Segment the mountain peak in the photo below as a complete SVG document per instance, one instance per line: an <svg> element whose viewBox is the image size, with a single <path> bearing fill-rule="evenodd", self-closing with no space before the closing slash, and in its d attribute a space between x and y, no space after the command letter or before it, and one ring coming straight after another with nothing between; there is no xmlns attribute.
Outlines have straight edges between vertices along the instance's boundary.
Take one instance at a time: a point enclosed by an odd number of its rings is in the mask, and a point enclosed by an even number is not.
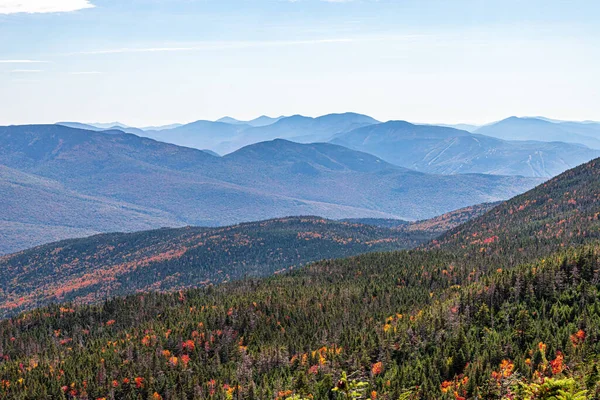
<svg viewBox="0 0 600 400"><path fill-rule="evenodd" d="M245 121L241 120L231 117L227 116L219 119L215 122L219 122L237 125L247 125L253 127L261 127L270 125L276 122L285 117L280 116L280 117L273 118L266 115L262 115L258 117L251 120Z"/></svg>
<svg viewBox="0 0 600 400"><path fill-rule="evenodd" d="M553 123L550 121L546 120L542 118L534 117L525 117L511 116L509 117L504 119L496 123L496 124L509 122L516 122L514 123L523 122L530 122L546 124L547 123Z"/></svg>
<svg viewBox="0 0 600 400"><path fill-rule="evenodd" d="M226 116L214 121L217 122L227 123L238 124L243 122L239 120L228 116Z"/></svg>
<svg viewBox="0 0 600 400"><path fill-rule="evenodd" d="M515 117L513 116L492 124L486 125L477 129L475 133L506 140L525 141L556 142L575 143L587 146L593 149L600 149L600 130L597 126L576 122L555 122L545 118L527 117Z"/></svg>

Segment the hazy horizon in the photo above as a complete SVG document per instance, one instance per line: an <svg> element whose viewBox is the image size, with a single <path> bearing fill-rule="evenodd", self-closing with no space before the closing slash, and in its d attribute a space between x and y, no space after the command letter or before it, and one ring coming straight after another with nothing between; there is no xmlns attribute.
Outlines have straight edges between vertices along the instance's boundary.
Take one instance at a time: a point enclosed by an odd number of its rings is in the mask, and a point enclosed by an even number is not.
<svg viewBox="0 0 600 400"><path fill-rule="evenodd" d="M451 4L441 1L261 0L257 1L109 0L24 0L19 2L0 0L0 37L8 39L0 42L0 124L51 123L59 121L118 121L135 126L159 125L203 119L215 120L227 115L246 120L266 113L273 116L299 114L313 116L336 112L357 111L383 121L397 119L427 123L487 123L515 115L541 115L563 120L598 120L600 55L596 50L600 29L596 22L600 6L594 1L496 1L460 0Z"/></svg>
<svg viewBox="0 0 600 400"><path fill-rule="evenodd" d="M228 118L232 118L241 122L248 122L263 117L275 119L281 119L296 116L300 116L312 118L316 118L327 115L336 114L360 114L373 117L374 116L356 111L348 111L339 113L334 112L321 114L307 115L301 114L277 115L265 113L247 118L239 118L234 115L224 115L218 118L211 119L205 118L198 118L190 120L182 121L173 120L158 124L131 124L126 121L118 120L89 121L81 120L67 120L38 122L26 123L35 125L42 124L80 123L104 128L107 125L114 125L121 124L133 128L145 129L173 125L184 125L199 121L207 121L220 122L221 119ZM413 121L400 118L384 119L386 120L377 119L381 123L396 121L405 121L417 125L437 125L441 126L448 125L458 126L463 125L471 125L476 127L480 127L493 124L514 117L522 119L540 119L558 123L565 122L592 123L600 123L598 120L561 120L552 118L552 116L532 115L509 115L497 120L476 123L468 121L449 122L445 121ZM20 125L18 124L5 124L8 125Z"/></svg>

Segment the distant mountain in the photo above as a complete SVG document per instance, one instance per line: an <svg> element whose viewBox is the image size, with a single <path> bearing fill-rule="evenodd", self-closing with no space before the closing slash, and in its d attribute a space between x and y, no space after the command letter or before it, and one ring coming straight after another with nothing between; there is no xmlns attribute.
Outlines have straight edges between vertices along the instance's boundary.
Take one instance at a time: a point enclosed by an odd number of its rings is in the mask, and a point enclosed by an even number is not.
<svg viewBox="0 0 600 400"><path fill-rule="evenodd" d="M588 137L592 137L596 139L600 139L600 123L596 122L587 121L585 122L563 122L557 123L560 127L570 132L571 132Z"/></svg>
<svg viewBox="0 0 600 400"><path fill-rule="evenodd" d="M245 277L264 276L319 260L344 257L368 252L411 248L431 239L431 234L411 233L364 225L326 220L318 217L295 217L256 222L221 228L193 228L165 229L132 233L114 233L52 243L0 258L0 267L4 272L0 278L0 315L56 301L99 302L115 295L125 295L147 290L164 291L204 286ZM10 305L19 302L16 310Z"/></svg>
<svg viewBox="0 0 600 400"><path fill-rule="evenodd" d="M224 123L237 125L238 124L244 124L245 122L236 119L231 117L225 116L227 117L223 117L215 121L215 122L219 122Z"/></svg>
<svg viewBox="0 0 600 400"><path fill-rule="evenodd" d="M95 131L112 131L116 130L141 136L145 136L144 131L141 129L127 126L123 124L117 122L111 123L100 123L88 124L76 122L58 122L57 125L65 126L73 128L80 129Z"/></svg>
<svg viewBox="0 0 600 400"><path fill-rule="evenodd" d="M206 147L215 147L225 140L230 140L242 131L250 127L249 125L235 124L240 126L231 126L232 124L220 122L204 121L200 120L185 125L179 124L174 124L162 126L139 128L129 127L122 124L115 123L115 125L105 124L88 124L76 122L59 122L57 125L80 129L95 131L99 131L118 130L123 132L151 138L168 143L176 144L182 146L202 149L202 145L206 143Z"/></svg>
<svg viewBox="0 0 600 400"><path fill-rule="evenodd" d="M594 149L600 149L600 124L571 122L552 122L548 119L528 118L511 117L498 122L478 128L475 133L494 137L506 140L515 140L528 141L532 140L548 142L556 141L582 144Z"/></svg>
<svg viewBox="0 0 600 400"><path fill-rule="evenodd" d="M4 198L14 197L25 210L30 202L39 214L69 222L67 226L95 231L119 231L153 227L190 225L213 226L292 215L319 215L334 219L354 217L424 219L473 204L507 199L532 187L541 180L514 177L475 175L437 176L413 171L392 165L374 156L331 144L299 144L281 140L255 144L223 157L216 157L202 151L168 144L117 131L94 132L53 125L0 127L0 164L41 181L51 181L56 187L55 201L39 203L36 195L14 196L10 188L17 184L23 186L24 176L16 176L1 194ZM137 216L135 227L123 222L119 217L108 219L101 214L82 213L78 207L66 207L63 213L69 213L68 218L55 216L55 205L61 205L61 196L76 196L112 202L106 209L129 220L133 211ZM0 219L14 224L35 223L25 215L13 214L9 208L1 207ZM31 239L21 247L12 247L9 251L44 242L42 237ZM54 223L40 221L39 226ZM28 235L25 227L19 235Z"/></svg>
<svg viewBox="0 0 600 400"><path fill-rule="evenodd" d="M132 127L127 125L116 121L115 122L103 123L92 123L88 124L96 127L98 127L97 128L106 130L118 128L134 128Z"/></svg>
<svg viewBox="0 0 600 400"><path fill-rule="evenodd" d="M99 128L91 124L82 123L76 122L71 122L65 121L67 122L58 122L55 124L59 125L73 128L80 129L95 131L101 131L105 129L103 128Z"/></svg>
<svg viewBox="0 0 600 400"><path fill-rule="evenodd" d="M301 143L305 143L322 142L327 141L336 134L342 132L346 132L356 128L373 124L379 122L368 116L354 113L345 113L343 114L330 114L315 118L298 115L282 118L276 122L270 125L250 128L244 131L242 135L231 140L222 143L214 149L217 153L225 154L251 144L266 141L277 139L285 139Z"/></svg>
<svg viewBox="0 0 600 400"><path fill-rule="evenodd" d="M591 120L579 121L561 120L549 118L541 116L535 116L531 117L523 117L526 118L533 118L542 120L555 123L566 123L585 124L596 124L600 123L600 122Z"/></svg>
<svg viewBox="0 0 600 400"><path fill-rule="evenodd" d="M145 132L141 129L137 128L125 127L117 126L113 126L109 128L108 128L102 131L121 131L127 133L134 134L140 136L145 136Z"/></svg>
<svg viewBox="0 0 600 400"><path fill-rule="evenodd" d="M121 129L134 128L127 125L123 124L119 122L101 123L89 123L71 122L65 121L67 122L58 122L55 124L59 125L66 126L74 128L101 131L99 130Z"/></svg>
<svg viewBox="0 0 600 400"><path fill-rule="evenodd" d="M94 131L117 130L181 146L199 149L207 149L220 154L226 154L250 144L281 138L304 143L327 141L337 133L343 132L379 122L368 116L352 113L330 114L315 118L301 116L283 117L272 118L267 116L262 116L250 121L242 121L229 117L224 117L215 122L211 121L201 120L182 125L176 124L156 127L134 128L119 123L105 124L87 124L76 122L59 122L58 125Z"/></svg>
<svg viewBox="0 0 600 400"><path fill-rule="evenodd" d="M479 126L478 125L466 124L431 124L444 127L448 127L466 131L470 132L474 132L475 130L479 128Z"/></svg>
<svg viewBox="0 0 600 400"><path fill-rule="evenodd" d="M274 118L263 115L259 117L252 120L247 121L243 121L230 117L223 117L215 122L221 122L230 124L243 125L248 125L254 127L260 127L270 125L285 117L282 116Z"/></svg>
<svg viewBox="0 0 600 400"><path fill-rule="evenodd" d="M295 171L301 174L317 175L324 171L337 171L374 172L394 169L403 172L407 170L393 166L370 154L358 152L344 147L326 143L300 144L281 139L276 139L271 141L262 142L247 146L235 152L225 156L226 160L232 161L239 165L270 165L271 171L263 171L265 175L272 173L273 168L279 169Z"/></svg>
<svg viewBox="0 0 600 400"><path fill-rule="evenodd" d="M536 119L545 121L553 123L556 123L567 122L567 121L550 118L545 117L541 116L534 116L532 117L524 117L522 118L529 119ZM488 125L493 125L491 124L485 124Z"/></svg>
<svg viewBox="0 0 600 400"><path fill-rule="evenodd" d="M202 151L213 156L217 157L221 157L222 156L217 153L211 150L205 149L202 150Z"/></svg>
<svg viewBox="0 0 600 400"><path fill-rule="evenodd" d="M354 207L376 209L393 214L396 218L412 220L431 217L467 205L465 193L472 193L480 199L479 203L499 200L497 194L530 184L533 180L516 177L506 177L483 175L464 175L448 176L430 175L394 166L372 155L353 151L343 147L330 144L299 144L283 140L277 140L251 145L224 157L232 166L239 165L237 169L247 171L232 174L238 184L246 183L257 189L274 191L292 197L322 202L330 202ZM438 206L453 202L451 207L439 213ZM485 193L484 187L495 187L492 192ZM415 218L415 213L424 215ZM427 198L426 203L418 199Z"/></svg>
<svg viewBox="0 0 600 400"><path fill-rule="evenodd" d="M352 113L332 114L316 118L305 117L299 115L279 118L261 117L251 121L239 121L229 117L225 117L215 122L209 121L198 121L175 128L158 131L149 130L144 132L134 133L168 143L199 149L209 149L220 154L227 154L250 144L281 138L303 143L328 141L334 134L378 122L370 117Z"/></svg>
<svg viewBox="0 0 600 400"><path fill-rule="evenodd" d="M264 140L269 140L280 138L306 143L309 142L324 141L329 139L338 133L345 132L361 127L379 123L377 120L365 115L353 113L345 113L341 114L330 114L315 118L301 116L297 115L284 118L269 126L262 129L253 129L248 132L248 136L259 136Z"/></svg>
<svg viewBox="0 0 600 400"><path fill-rule="evenodd" d="M162 130L171 129L177 128L183 125L183 124L178 123L174 123L174 124L163 125L159 126L149 126L138 128L145 131L148 130L154 130L158 131Z"/></svg>
<svg viewBox="0 0 600 400"><path fill-rule="evenodd" d="M535 177L552 177L568 169L600 156L600 151L577 144L558 142L533 142L507 141L452 128L426 125L416 125L403 121L391 121L381 124L372 125L334 136L336 137L330 142L373 154L393 164L429 173L446 174L469 173L479 173L503 175L517 175Z"/></svg>
<svg viewBox="0 0 600 400"><path fill-rule="evenodd" d="M240 124L229 124L229 123L200 120L171 129L155 130L146 130L140 135L164 142L197 149L208 149L214 151L219 148L219 145L224 142L233 140L243 133L243 131L250 128L250 125Z"/></svg>
<svg viewBox="0 0 600 400"><path fill-rule="evenodd" d="M143 207L106 197L86 195L67 188L57 181L39 176L22 172L0 164L0 202L2 206L0 212L0 254L4 254L41 244L67 238L85 236L117 229L129 231L148 229L163 226L183 226L183 222L165 212L152 208Z"/></svg>

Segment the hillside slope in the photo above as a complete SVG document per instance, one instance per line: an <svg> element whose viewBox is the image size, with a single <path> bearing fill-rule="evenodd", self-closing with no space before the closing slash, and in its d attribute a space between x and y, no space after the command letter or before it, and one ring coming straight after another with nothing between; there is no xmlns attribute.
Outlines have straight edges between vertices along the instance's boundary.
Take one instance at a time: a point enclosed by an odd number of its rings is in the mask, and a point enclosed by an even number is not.
<svg viewBox="0 0 600 400"><path fill-rule="evenodd" d="M393 164L429 173L444 174L471 173L480 173L504 175L517 175L537 177L551 177L599 156L600 152L578 144L560 142L530 141L524 142L508 141L447 127L411 124L403 121L391 121L386 123L368 126L338 135L331 142L373 154Z"/></svg>
<svg viewBox="0 0 600 400"><path fill-rule="evenodd" d="M20 171L0 165L0 201L2 205L0 213L0 254L4 254L41 244L71 237L81 237L117 229L129 231L142 230L163 226L184 226L183 222L160 210L150 207L144 207L105 197L86 195L68 188L56 181Z"/></svg>
<svg viewBox="0 0 600 400"><path fill-rule="evenodd" d="M519 255L528 256L544 254L553 249L566 247L600 239L600 158L570 170L537 187L498 206L487 213L445 233L436 242L435 247L460 249L485 248L487 254L511 254L512 258Z"/></svg>
<svg viewBox="0 0 600 400"><path fill-rule="evenodd" d="M501 121L478 128L475 133L494 137L507 140L517 140L524 141L533 140L550 142L557 141L582 144L594 149L600 149L600 125L592 123L564 122L554 122L537 118L528 118L510 117Z"/></svg>
<svg viewBox="0 0 600 400"><path fill-rule="evenodd" d="M0 315L14 312L57 301L98 302L111 296L131 294L140 291L170 291L219 283L248 276L264 276L321 259L336 258L369 252L412 248L433 238L438 233L418 232L405 233L393 230L357 224L331 221L315 217L297 217L249 223L221 228L192 228L168 229L131 233L113 233L53 243L0 258Z"/></svg>
<svg viewBox="0 0 600 400"><path fill-rule="evenodd" d="M569 220L570 229L551 246L540 246L527 264L514 265L509 258L520 255L517 246L507 246L502 257L480 258L482 245L447 245L444 250L425 250L369 254L345 259L324 261L267 279L251 279L168 295L147 293L114 300L95 307L51 306L0 323L2 394L17 399L69 396L97 398L209 398L280 399L295 396L319 399L340 398L337 393L349 390L353 379L362 397L399 399L552 399L596 399L600 391L600 306L598 279L600 244L595 236L586 234L599 228L597 199L598 165L596 161L568 172L503 206L498 206L475 221L506 228L518 240L527 240L532 222ZM526 213L502 214L523 199L535 200L539 198ZM577 193L576 201L583 203L582 213L573 212L570 195L555 204L557 193ZM456 229L467 238L473 232L465 227ZM483 246L502 242L494 239Z"/></svg>
<svg viewBox="0 0 600 400"><path fill-rule="evenodd" d="M471 174L449 176L426 174L391 165L372 155L325 143L299 144L283 140L275 140L248 146L223 158L237 172L229 179L238 184L247 183L260 190L272 190L291 197L384 211L398 218L407 220L426 219L469 205L476 199L481 203L498 201L517 193L535 182L540 183L542 179Z"/></svg>
<svg viewBox="0 0 600 400"><path fill-rule="evenodd" d="M335 219L357 217L425 219L475 203L503 200L533 187L539 180L511 177L475 175L445 176L427 175L391 165L376 157L330 144L299 144L281 140L255 144L223 157L216 157L202 151L168 144L117 131L95 132L54 125L0 127L0 164L40 180L50 180L70 193L109 200L124 205L110 211L133 208L145 210L149 217L138 216L143 229L183 225L214 226L293 215L318 215ZM68 218L76 221L68 226L99 231L122 231L131 229L127 224L112 223L106 228L100 216L81 215L74 206ZM0 209L0 219L15 224L27 223L27 215L12 214L6 209ZM57 201L39 206L37 213L54 215L53 206ZM17 199L24 204L38 200L29 195ZM0 195L10 197L10 190Z"/></svg>
<svg viewBox="0 0 600 400"><path fill-rule="evenodd" d="M221 143L233 140L240 135L246 130L251 128L251 125L241 124L233 124L216 121L218 122L200 120L170 129L154 130L148 130L137 134L164 142L197 149L207 149L218 152L220 155L223 149L219 146Z"/></svg>

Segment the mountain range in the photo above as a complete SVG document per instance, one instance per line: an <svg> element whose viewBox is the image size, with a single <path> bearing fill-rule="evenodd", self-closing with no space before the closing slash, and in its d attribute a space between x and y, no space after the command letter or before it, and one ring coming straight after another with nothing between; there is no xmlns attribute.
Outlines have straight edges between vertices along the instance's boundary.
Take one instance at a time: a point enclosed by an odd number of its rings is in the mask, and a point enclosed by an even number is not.
<svg viewBox="0 0 600 400"><path fill-rule="evenodd" d="M243 121L230 117L223 117L215 122L220 122L232 124L244 125L248 125L254 127L258 127L270 125L285 117L282 116L274 118L263 115L254 119L247 121Z"/></svg>
<svg viewBox="0 0 600 400"><path fill-rule="evenodd" d="M600 149L600 123L586 122L552 121L546 118L535 118L529 117L523 118L515 117L511 117L496 123L480 127L473 132L506 140L533 141L553 142L556 141L582 144L593 149Z"/></svg>
<svg viewBox="0 0 600 400"><path fill-rule="evenodd" d="M111 231L125 231L183 225L213 226L292 215L318 215L334 219L358 217L424 219L473 204L507 199L536 185L540 179L483 175L460 175L444 176L427 174L392 165L374 156L327 143L300 144L280 139L251 145L223 157L216 157L206 152L164 143L119 131L89 131L57 125L0 127L0 163L3 167L1 199L3 204L14 204L1 210L2 236L12 238L2 242L2 252L10 252L43 243L49 238L58 239L71 237L79 231L86 234Z"/></svg>
<svg viewBox="0 0 600 400"><path fill-rule="evenodd" d="M354 113L324 115L316 118L298 115L274 118L263 116L246 122L226 116L214 122L202 120L182 125L165 126L154 129L137 129L117 122L100 124L59 123L63 125L90 130L116 129L173 144L226 154L251 144L276 139L285 139L300 143L325 142L329 141L373 154L393 164L425 172L441 174L476 173L507 175L517 175L549 178L600 155L600 124L592 122L575 122L554 120L542 117L511 117L504 120L480 126L466 124L440 125L413 124L403 121L390 121L382 123L368 116Z"/></svg>
<svg viewBox="0 0 600 400"><path fill-rule="evenodd" d="M19 399L75 397L100 398L239 398L243 399L300 398L329 399L341 392L347 398L430 399L594 399L600 392L600 318L598 276L600 251L600 204L599 191L600 160L595 160L562 174L528 192L496 206L416 250L372 253L336 260L327 259L267 278L251 278L171 293L142 292L90 306L64 303L31 310L0 322L0 396ZM101 272L104 263L96 261L125 256L141 263L177 258L180 252L146 254L141 239L156 243L160 230L146 234L108 235L44 247L8 257L5 269L27 282L33 277L31 290L23 289L23 303L42 280L35 276L38 268L49 268L46 275L64 274L87 263ZM172 264L173 270L201 269L203 257L188 257L189 263ZM83 283L75 279L57 279L67 290L79 290ZM162 237L182 235L185 230L165 230ZM241 230L229 237L244 242L246 232ZM234 255L230 241L214 238ZM139 273L130 277L141 280L158 275ZM128 248L141 249L141 254L128 252ZM267 222L259 236L270 230ZM349 225L333 223L342 230ZM82 282L93 287L94 280ZM252 232L261 226L248 226Z"/></svg>
<svg viewBox="0 0 600 400"><path fill-rule="evenodd" d="M254 120L245 122L226 117L215 122L209 121L198 121L175 128L158 131L145 131L139 135L179 145L201 149L209 149L221 154L226 154L239 149L250 144L277 139L286 139L300 143L323 142L328 141L335 133L346 132L355 128L373 124L379 122L374 119L365 115L350 113L330 114L315 118L298 115L277 118L261 117Z"/></svg>
<svg viewBox="0 0 600 400"><path fill-rule="evenodd" d="M425 172L441 174L476 173L541 177L552 177L566 170L600 156L600 150L591 149L581 144L560 142L510 141L447 127L424 125L416 125L403 121L392 121L384 123L367 126L337 135L330 142L373 154L393 164ZM485 129L493 129L494 125Z"/></svg>

